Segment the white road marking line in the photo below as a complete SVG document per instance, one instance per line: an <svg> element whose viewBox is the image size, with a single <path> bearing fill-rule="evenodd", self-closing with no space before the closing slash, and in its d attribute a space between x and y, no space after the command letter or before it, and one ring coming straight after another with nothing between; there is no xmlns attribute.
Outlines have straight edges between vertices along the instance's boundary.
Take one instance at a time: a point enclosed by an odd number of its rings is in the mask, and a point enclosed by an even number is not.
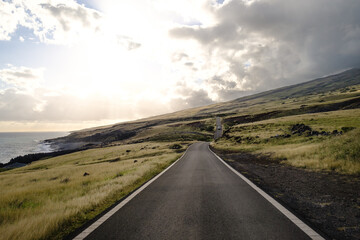
<svg viewBox="0 0 360 240"><path fill-rule="evenodd" d="M72 239L75 240L82 240L84 239L104 222L114 214L137 195L167 171L179 161L184 157L188 150L191 146L189 146L186 150L184 154L167 168L150 180L130 195L113 208L103 216L87 228L74 238Z"/></svg>
<svg viewBox="0 0 360 240"><path fill-rule="evenodd" d="M222 159L213 152L208 145L209 150L226 166L233 172L241 178L255 190L267 200L282 213L289 219L304 232L312 239L315 240L324 240L324 238L322 237L316 232L307 225L279 203L269 195L262 190L244 176L229 165Z"/></svg>

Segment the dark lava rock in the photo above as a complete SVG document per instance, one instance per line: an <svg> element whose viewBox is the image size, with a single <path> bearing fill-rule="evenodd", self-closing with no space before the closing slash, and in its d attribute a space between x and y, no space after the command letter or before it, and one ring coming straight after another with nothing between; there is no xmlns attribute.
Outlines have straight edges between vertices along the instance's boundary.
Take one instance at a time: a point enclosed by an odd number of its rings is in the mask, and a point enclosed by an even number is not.
<svg viewBox="0 0 360 240"><path fill-rule="evenodd" d="M318 136L320 133L317 131L311 131L310 134L310 136Z"/></svg>
<svg viewBox="0 0 360 240"><path fill-rule="evenodd" d="M296 124L292 126L290 130L291 130L292 134L301 134L307 131L311 132L312 131L311 127L308 126L304 124Z"/></svg>

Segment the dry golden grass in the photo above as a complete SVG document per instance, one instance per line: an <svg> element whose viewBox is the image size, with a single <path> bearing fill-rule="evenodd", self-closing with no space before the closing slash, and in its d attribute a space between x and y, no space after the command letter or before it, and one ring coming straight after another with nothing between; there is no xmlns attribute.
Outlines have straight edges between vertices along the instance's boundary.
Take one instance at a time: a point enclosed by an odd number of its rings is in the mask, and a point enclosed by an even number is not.
<svg viewBox="0 0 360 240"><path fill-rule="evenodd" d="M266 152L273 152L276 158L288 159L284 162L293 166L321 170L329 170L347 174L360 174L360 129L356 129L342 136L337 136L321 143L313 144L292 144L285 146L278 146L266 149Z"/></svg>
<svg viewBox="0 0 360 240"><path fill-rule="evenodd" d="M114 203L162 170L182 154L169 149L169 143L142 143L140 144L125 145L99 149L94 149L35 162L26 167L0 173L0 239L60 239L67 234ZM90 175L82 176L86 172Z"/></svg>

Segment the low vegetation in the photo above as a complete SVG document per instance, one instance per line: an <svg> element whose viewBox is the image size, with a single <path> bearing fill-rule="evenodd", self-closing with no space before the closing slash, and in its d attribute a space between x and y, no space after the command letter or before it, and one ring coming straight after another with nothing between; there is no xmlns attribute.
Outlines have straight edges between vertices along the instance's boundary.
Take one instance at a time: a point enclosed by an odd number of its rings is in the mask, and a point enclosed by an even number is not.
<svg viewBox="0 0 360 240"><path fill-rule="evenodd" d="M296 149L278 154L280 158L289 159L285 161L294 166L306 168L321 169L336 171L341 173L350 174L360 174L360 129L355 129L343 135L328 139L319 144L305 145Z"/></svg>
<svg viewBox="0 0 360 240"><path fill-rule="evenodd" d="M360 109L354 109L352 110L344 110L329 112L291 116L235 125L229 128L222 139L212 144L216 148L228 151L245 151L266 154L285 163L298 167L320 170L336 171L340 173L349 174L360 174Z"/></svg>
<svg viewBox="0 0 360 240"><path fill-rule="evenodd" d="M98 149L93 149L74 153L44 160L37 161L25 167L7 171L0 174L0 239L61 239L75 229L107 208L161 171L181 156L182 152L187 148L188 144L180 142L176 143L157 143L153 142L124 145Z"/></svg>

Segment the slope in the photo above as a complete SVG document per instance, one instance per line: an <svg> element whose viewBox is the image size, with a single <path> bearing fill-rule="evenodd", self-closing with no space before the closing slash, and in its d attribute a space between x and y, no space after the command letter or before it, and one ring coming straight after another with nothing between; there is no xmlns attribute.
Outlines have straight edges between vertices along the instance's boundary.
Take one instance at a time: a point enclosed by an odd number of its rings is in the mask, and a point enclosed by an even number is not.
<svg viewBox="0 0 360 240"><path fill-rule="evenodd" d="M292 115L309 112L327 111L350 108L358 108L360 94L357 90L360 83L360 69L353 69L334 75L321 78L306 82L236 99L232 101L201 107L184 110L168 114L117 124L73 132L66 137L49 141L60 148L78 147L79 144L72 145L68 143L76 142L83 145L89 143L96 144L107 144L115 142L122 142L132 140L140 141L148 140L166 129L169 136L169 133L180 135L191 135L197 140L205 140L210 137L212 130L211 126L214 124L210 119L216 116L228 117L232 116L261 114L281 110L281 113L277 112L276 116Z"/></svg>

